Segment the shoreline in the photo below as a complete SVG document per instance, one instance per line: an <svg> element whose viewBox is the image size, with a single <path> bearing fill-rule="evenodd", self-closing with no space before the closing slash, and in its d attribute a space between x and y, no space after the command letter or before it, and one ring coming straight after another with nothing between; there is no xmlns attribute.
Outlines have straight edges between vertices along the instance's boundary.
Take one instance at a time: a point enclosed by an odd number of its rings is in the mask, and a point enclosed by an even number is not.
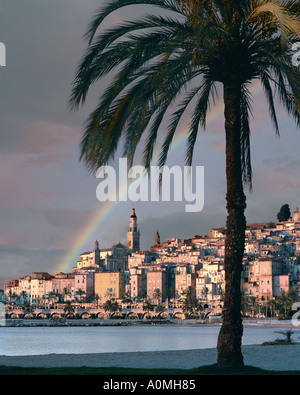
<svg viewBox="0 0 300 395"><path fill-rule="evenodd" d="M79 320L69 319L64 322L52 322L48 319L7 319L5 324L1 327L55 327L59 326L63 327L86 326L143 326L175 326L182 327L180 326L211 327L221 326L222 324L221 320L211 321L206 321L194 319L184 320L156 319L147 320L131 319L83 319ZM291 320L265 319L245 319L243 322L243 327L271 328L294 329L300 329L300 321L298 326L294 325Z"/></svg>
<svg viewBox="0 0 300 395"><path fill-rule="evenodd" d="M203 348L188 350L150 351L87 353L53 353L37 355L22 355L18 356L0 355L0 366L43 368L92 367L111 367L130 368L159 369L190 369L206 365L212 365L217 363L217 348ZM300 343L296 342L289 345L264 345L260 344L244 345L242 347L245 365L252 366L268 370L283 371L300 370ZM291 321L265 320L244 320L243 327L254 328L270 328L286 330L293 329L299 333L300 327L293 326ZM221 327L221 323L197 323L197 320L191 320L185 321L180 320L171 324L164 322L163 326L181 327L184 326ZM158 321L154 324L149 322L140 323L136 321L130 320L130 325L135 325L159 326ZM107 322L105 326L110 326L117 323ZM91 326L85 323L83 325Z"/></svg>
<svg viewBox="0 0 300 395"><path fill-rule="evenodd" d="M86 367L111 367L153 369L190 369L206 365L214 365L217 361L217 352L216 348L207 348L209 349L187 350L153 351L139 352L126 352L83 354L54 354L22 356L0 356L0 366L47 368ZM242 347L245 365L252 366L268 370L288 371L299 370L300 356L300 343L295 343L290 345L277 345L273 346L251 345L246 345Z"/></svg>

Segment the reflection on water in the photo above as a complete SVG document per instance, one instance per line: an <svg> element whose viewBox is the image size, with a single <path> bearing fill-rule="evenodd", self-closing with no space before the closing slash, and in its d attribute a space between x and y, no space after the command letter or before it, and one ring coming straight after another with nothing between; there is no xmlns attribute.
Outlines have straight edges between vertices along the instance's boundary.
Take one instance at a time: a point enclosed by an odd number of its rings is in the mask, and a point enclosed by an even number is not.
<svg viewBox="0 0 300 395"><path fill-rule="evenodd" d="M203 348L215 348L220 326L208 327L150 326L104 327L96 327L0 327L0 355L37 355L53 353L93 353L147 351L196 349ZM274 328L244 328L243 344L260 344L265 341L270 341L282 336L277 333L278 329ZM300 332L295 328L295 339L297 339Z"/></svg>

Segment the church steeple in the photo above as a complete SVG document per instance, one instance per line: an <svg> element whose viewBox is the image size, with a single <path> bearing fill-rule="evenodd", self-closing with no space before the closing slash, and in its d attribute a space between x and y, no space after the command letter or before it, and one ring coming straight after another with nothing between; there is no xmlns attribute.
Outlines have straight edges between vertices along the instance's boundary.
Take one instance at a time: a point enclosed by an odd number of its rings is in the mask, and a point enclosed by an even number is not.
<svg viewBox="0 0 300 395"><path fill-rule="evenodd" d="M94 251L99 251L99 243L97 239L94 243Z"/></svg>
<svg viewBox="0 0 300 395"><path fill-rule="evenodd" d="M127 247L130 252L135 252L140 250L140 233L137 226L137 217L135 211L133 207L132 212L132 213L130 217L129 229L127 233Z"/></svg>
<svg viewBox="0 0 300 395"><path fill-rule="evenodd" d="M155 246L160 245L160 236L158 230L155 235Z"/></svg>

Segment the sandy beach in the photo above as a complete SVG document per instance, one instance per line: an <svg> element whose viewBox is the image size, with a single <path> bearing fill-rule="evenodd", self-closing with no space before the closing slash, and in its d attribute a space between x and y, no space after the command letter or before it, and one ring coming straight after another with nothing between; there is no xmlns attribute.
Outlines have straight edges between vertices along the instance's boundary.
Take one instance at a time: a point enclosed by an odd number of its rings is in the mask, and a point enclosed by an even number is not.
<svg viewBox="0 0 300 395"><path fill-rule="evenodd" d="M85 366L92 367L119 367L142 368L170 368L187 369L216 363L217 359L217 353L216 349L200 349L198 350L164 351L146 352L113 353L83 354L55 354L31 356L0 356L0 366L39 367L81 367ZM243 347L243 352L245 365L249 365L269 370L300 370L300 343L296 344L275 346L248 345Z"/></svg>

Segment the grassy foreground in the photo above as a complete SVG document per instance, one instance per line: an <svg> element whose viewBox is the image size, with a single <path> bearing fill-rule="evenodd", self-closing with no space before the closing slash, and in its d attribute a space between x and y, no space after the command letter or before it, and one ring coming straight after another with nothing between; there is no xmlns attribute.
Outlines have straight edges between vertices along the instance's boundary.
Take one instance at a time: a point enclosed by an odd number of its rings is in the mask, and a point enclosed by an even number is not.
<svg viewBox="0 0 300 395"><path fill-rule="evenodd" d="M5 366L0 366L0 375L103 375L107 376L118 375L126 376L131 375L138 376L153 375L157 376L184 375L278 375L300 375L300 371L270 371L250 366L244 366L244 368L237 370L233 368L220 368L215 364L186 370L176 369L144 369L122 368L114 368L79 367L51 368L29 368Z"/></svg>

